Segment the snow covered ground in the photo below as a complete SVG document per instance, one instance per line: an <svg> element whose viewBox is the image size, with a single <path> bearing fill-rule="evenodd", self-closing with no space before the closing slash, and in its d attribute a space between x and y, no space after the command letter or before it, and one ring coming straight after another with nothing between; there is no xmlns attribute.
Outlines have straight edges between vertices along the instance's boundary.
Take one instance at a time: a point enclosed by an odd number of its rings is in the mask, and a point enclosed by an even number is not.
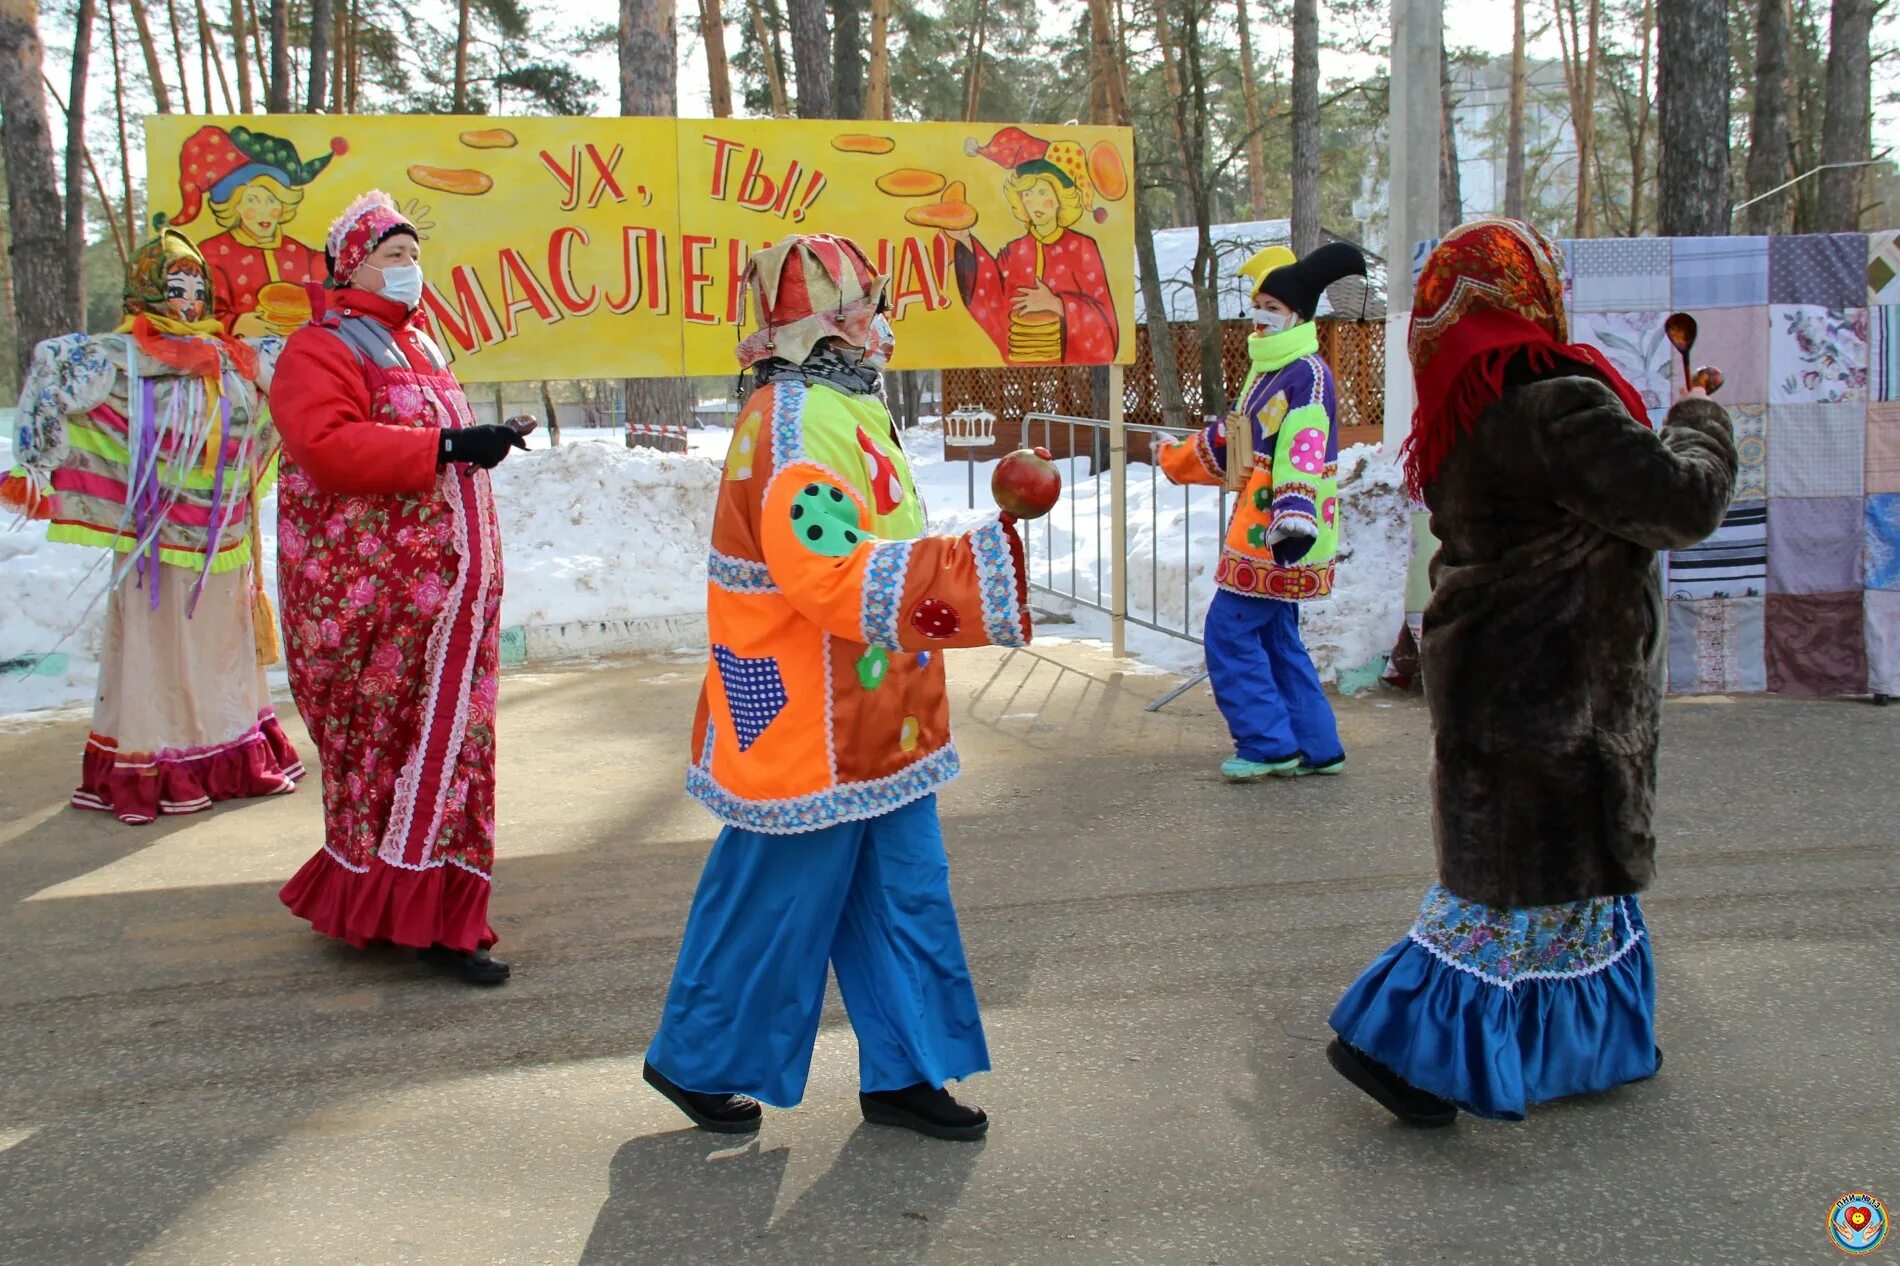
<svg viewBox="0 0 1900 1266"><path fill-rule="evenodd" d="M565 429L558 449L537 433L530 453L513 457L495 472L508 570L502 618L508 627L702 613L706 548L728 430L691 431L686 456L625 447L619 432ZM36 526L0 524L0 715L88 705L92 697L104 556L96 550L49 544ZM1343 537L1338 592L1305 612L1304 633L1326 680L1362 666L1389 649L1401 622L1408 545L1406 505L1396 465L1372 448L1358 448L1341 457ZM1215 491L1172 489L1143 464L1129 471L1130 613L1165 627L1196 632L1208 600L1220 533ZM1092 601L1108 588L1108 480L1090 477L1086 459L1064 462L1066 502L1028 536L1035 581ZM922 427L907 437L916 477L935 529L953 531L992 512L987 483L994 463L977 464L977 511L967 509L965 464L945 459L939 432ZM1200 647L1164 633L1130 627L1129 650L1158 671L1192 670L1200 665ZM1037 604L1050 611L1073 610L1075 624L1049 625L1042 636L1108 638L1107 617L1086 607L1038 593ZM275 498L264 505L266 580L275 597ZM10 466L11 417L0 410L0 471Z"/></svg>

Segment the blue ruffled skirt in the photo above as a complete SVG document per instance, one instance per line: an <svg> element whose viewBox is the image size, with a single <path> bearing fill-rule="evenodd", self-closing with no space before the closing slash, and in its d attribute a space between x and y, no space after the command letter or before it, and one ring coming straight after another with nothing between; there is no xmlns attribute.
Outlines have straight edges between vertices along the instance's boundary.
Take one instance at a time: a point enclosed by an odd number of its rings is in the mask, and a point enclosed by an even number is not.
<svg viewBox="0 0 1900 1266"><path fill-rule="evenodd" d="M1640 907L1634 895L1539 907L1502 910L1459 898L1441 885L1432 886L1410 933L1369 965L1336 1005L1329 1022L1345 1042L1389 1067L1408 1082L1481 1117L1522 1121L1529 1104L1600 1091L1655 1075L1657 1060L1654 1032L1654 964Z"/></svg>

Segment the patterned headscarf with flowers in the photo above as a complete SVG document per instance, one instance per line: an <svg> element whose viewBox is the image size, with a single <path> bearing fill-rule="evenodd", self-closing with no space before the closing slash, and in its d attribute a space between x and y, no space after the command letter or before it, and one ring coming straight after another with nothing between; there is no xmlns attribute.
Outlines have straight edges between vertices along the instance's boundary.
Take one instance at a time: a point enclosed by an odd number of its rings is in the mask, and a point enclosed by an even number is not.
<svg viewBox="0 0 1900 1266"><path fill-rule="evenodd" d="M1520 354L1534 373L1573 372L1600 379L1612 389L1635 420L1651 425L1641 395L1594 346L1570 342L1558 249L1532 226L1513 220L1486 217L1458 227L1435 246L1416 282L1408 348L1417 392L1411 432L1402 449L1408 490L1421 499L1448 454L1471 429L1480 413L1503 396L1507 369Z"/></svg>
<svg viewBox="0 0 1900 1266"><path fill-rule="evenodd" d="M331 275L328 284L333 288L343 288L350 285L356 271L379 244L394 234L405 233L420 238L416 226L401 213L392 197L381 190L372 190L358 197L333 221L326 238L326 254L329 260Z"/></svg>

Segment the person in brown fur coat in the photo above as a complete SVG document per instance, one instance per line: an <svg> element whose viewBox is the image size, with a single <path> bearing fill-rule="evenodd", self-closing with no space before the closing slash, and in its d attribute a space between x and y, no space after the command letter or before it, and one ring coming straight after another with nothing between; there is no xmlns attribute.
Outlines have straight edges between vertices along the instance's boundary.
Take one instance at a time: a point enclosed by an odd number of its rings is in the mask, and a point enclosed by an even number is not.
<svg viewBox="0 0 1900 1266"><path fill-rule="evenodd" d="M1637 895L1655 874L1653 811L1666 626L1657 552L1696 544L1722 523L1738 462L1727 413L1696 390L1676 402L1660 432L1652 430L1640 396L1593 347L1570 343L1556 248L1528 225L1494 218L1463 225L1435 248L1418 282L1409 344L1419 403L1405 455L1408 482L1429 507L1439 542L1420 650L1433 731L1433 825L1439 873L1409 934L1367 968L1334 1008L1329 1060L1340 1073L1405 1122L1450 1125L1458 1112L1521 1121L1529 1103L1608 1089L1656 1073L1653 963Z"/></svg>

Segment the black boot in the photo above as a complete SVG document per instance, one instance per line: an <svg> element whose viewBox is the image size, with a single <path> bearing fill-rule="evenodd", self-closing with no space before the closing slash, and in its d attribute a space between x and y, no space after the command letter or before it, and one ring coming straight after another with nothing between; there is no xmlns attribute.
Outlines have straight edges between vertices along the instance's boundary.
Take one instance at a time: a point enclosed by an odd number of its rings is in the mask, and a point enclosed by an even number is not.
<svg viewBox="0 0 1900 1266"><path fill-rule="evenodd" d="M1421 1127L1439 1127L1452 1125L1458 1112L1453 1103L1411 1085L1386 1066L1336 1037L1327 1047L1327 1057L1335 1070L1406 1124Z"/></svg>
<svg viewBox="0 0 1900 1266"><path fill-rule="evenodd" d="M699 1128L710 1132L730 1134L748 1134L758 1131L762 1118L762 1108L756 1100L741 1094L713 1094L691 1091L678 1086L648 1062L643 1065L643 1079L676 1106Z"/></svg>
<svg viewBox="0 0 1900 1266"><path fill-rule="evenodd" d="M962 1104L945 1089L920 1083L901 1090L859 1093L862 1116L869 1123L908 1129L939 1139L966 1141L980 1139L985 1135L989 1121L983 1109Z"/></svg>
<svg viewBox="0 0 1900 1266"><path fill-rule="evenodd" d="M510 977L511 969L506 962L493 958L487 949L479 949L472 952L456 951L440 944L417 952L418 961L455 973L468 983L490 985L502 983Z"/></svg>

